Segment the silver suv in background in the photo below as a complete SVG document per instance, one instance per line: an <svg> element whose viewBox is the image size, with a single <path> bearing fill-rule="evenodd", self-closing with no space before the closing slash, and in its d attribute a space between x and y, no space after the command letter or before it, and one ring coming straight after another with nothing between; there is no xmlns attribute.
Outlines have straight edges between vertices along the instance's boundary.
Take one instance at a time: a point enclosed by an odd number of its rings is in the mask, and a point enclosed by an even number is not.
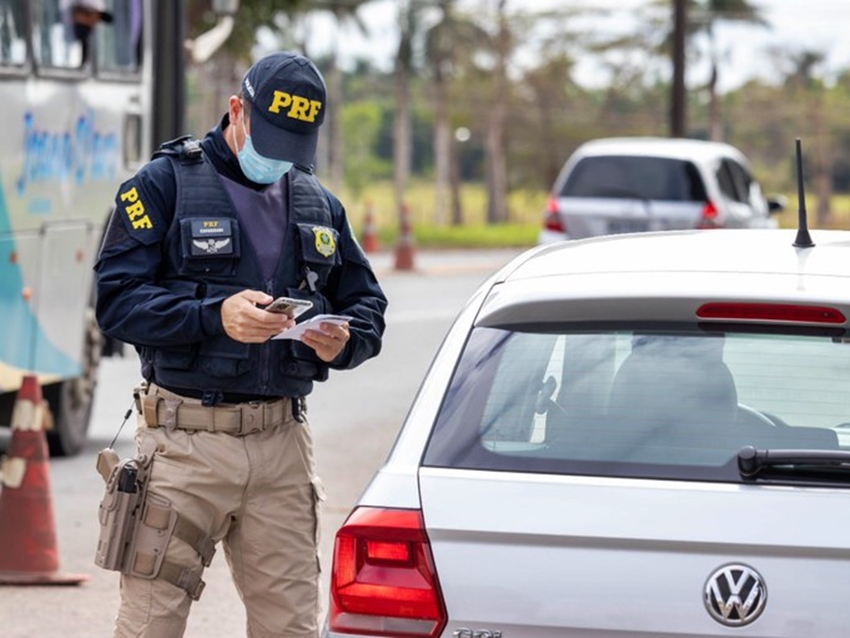
<svg viewBox="0 0 850 638"><path fill-rule="evenodd" d="M771 214L785 208L781 198L767 200L750 170L748 161L742 153L728 144L695 140L636 137L593 140L580 146L566 162L554 184L548 200L539 239L540 244L567 239L576 239L600 235L665 230L712 228L768 228L777 226Z"/></svg>

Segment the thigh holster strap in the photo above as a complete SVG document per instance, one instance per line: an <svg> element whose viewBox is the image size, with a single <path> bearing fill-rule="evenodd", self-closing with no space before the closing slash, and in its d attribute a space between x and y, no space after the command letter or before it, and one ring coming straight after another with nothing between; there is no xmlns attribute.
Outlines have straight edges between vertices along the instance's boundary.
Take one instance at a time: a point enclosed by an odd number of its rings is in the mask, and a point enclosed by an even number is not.
<svg viewBox="0 0 850 638"><path fill-rule="evenodd" d="M215 546L209 535L207 534L191 521L175 512L170 505L155 503L151 497L146 504L143 521L145 525L161 532L170 532L169 537L173 535L190 545L201 557L204 566L209 566L215 551Z"/></svg>
<svg viewBox="0 0 850 638"><path fill-rule="evenodd" d="M203 590L204 584L201 578L203 567L195 568L181 566L165 559L165 554L170 538L174 536L191 546L199 555L204 566L209 566L216 549L211 538L196 525L173 510L169 501L154 494L148 493L141 522L136 532L130 552L130 561L128 573L145 578L165 580L185 590L193 600L197 600Z"/></svg>
<svg viewBox="0 0 850 638"><path fill-rule="evenodd" d="M201 578L202 570L193 570L176 564L166 560L162 565L160 572L157 578L162 579L186 591L189 596L195 601L199 600L205 586L205 582Z"/></svg>
<svg viewBox="0 0 850 638"><path fill-rule="evenodd" d="M209 566L215 551L215 546L211 538L192 522L185 518L178 515L178 519L174 529L174 535L188 544L201 556L204 566Z"/></svg>

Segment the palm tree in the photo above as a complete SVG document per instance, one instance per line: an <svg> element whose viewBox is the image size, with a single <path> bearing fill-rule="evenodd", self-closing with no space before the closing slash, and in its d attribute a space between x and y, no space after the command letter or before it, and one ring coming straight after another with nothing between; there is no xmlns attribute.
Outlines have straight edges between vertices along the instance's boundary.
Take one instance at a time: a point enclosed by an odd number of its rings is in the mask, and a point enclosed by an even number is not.
<svg viewBox="0 0 850 638"><path fill-rule="evenodd" d="M716 39L715 29L717 24L725 21L749 23L767 27L769 24L762 14L762 10L747 0L691 0L687 12L689 24L689 29L692 34L705 33L709 43L710 78L707 86L709 93L709 139L719 140L723 137L721 128L719 102L717 91L720 61L720 55Z"/></svg>
<svg viewBox="0 0 850 638"><path fill-rule="evenodd" d="M341 120L342 88L343 80L339 62L339 53L340 33L345 26L354 26L362 32L367 33L366 27L358 14L358 9L371 0L313 0L308 4L302 5L304 11L326 10L333 15L337 27L328 62L329 67L328 88L328 101L332 107L328 112L325 129L328 142L329 185L334 190L338 190L342 185L343 164Z"/></svg>
<svg viewBox="0 0 850 638"><path fill-rule="evenodd" d="M507 67L512 45L512 36L506 13L507 0L496 0L496 30L493 36L493 51L495 58L493 103L488 120L485 141L486 154L487 222L493 224L507 221L507 192L508 188L505 132L508 104L508 88Z"/></svg>
<svg viewBox="0 0 850 638"><path fill-rule="evenodd" d="M449 191L455 197L452 187L453 150L449 90L449 80L459 75L461 66L468 64L478 47L486 45L487 33L471 21L456 12L455 0L438 0L437 4L441 12L440 20L428 30L425 36L425 55L432 73L435 120L434 131L435 195L435 223L440 226L444 223L449 205ZM461 221L458 215L452 215L452 222L457 225ZM452 211L459 211L458 201L453 201Z"/></svg>
<svg viewBox="0 0 850 638"><path fill-rule="evenodd" d="M420 16L422 5L416 0L400 0L398 7L399 41L395 62L394 81L396 104L393 128L394 162L394 192L398 216L401 228L405 211L405 191L411 168L412 145L410 91L410 79L414 66L413 42L420 29Z"/></svg>

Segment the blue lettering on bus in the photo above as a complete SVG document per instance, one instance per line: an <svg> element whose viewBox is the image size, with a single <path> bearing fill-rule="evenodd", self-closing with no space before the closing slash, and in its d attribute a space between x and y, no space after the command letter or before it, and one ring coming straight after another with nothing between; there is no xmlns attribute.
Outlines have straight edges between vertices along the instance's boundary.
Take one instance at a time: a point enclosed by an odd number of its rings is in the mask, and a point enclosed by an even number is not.
<svg viewBox="0 0 850 638"><path fill-rule="evenodd" d="M53 209L52 201L49 198L43 197L29 199L28 201L26 211L31 214L38 215L48 215L52 213Z"/></svg>
<svg viewBox="0 0 850 638"><path fill-rule="evenodd" d="M16 182L17 195L23 195L29 183L72 179L77 185L89 181L114 181L117 175L119 156L118 140L115 133L106 133L96 130L93 112L81 115L72 130L56 132L36 128L33 114L28 112L24 114L23 164L21 174Z"/></svg>

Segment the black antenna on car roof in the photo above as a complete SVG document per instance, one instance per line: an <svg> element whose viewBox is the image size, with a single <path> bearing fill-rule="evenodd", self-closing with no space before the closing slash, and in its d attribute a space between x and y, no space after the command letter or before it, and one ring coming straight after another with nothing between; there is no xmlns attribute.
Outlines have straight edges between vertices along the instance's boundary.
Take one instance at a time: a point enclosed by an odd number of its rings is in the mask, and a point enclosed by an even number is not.
<svg viewBox="0 0 850 638"><path fill-rule="evenodd" d="M807 218L803 179L801 139L797 137L796 142L797 185L798 189L798 231L793 246L801 248L809 248L815 245L810 236L807 225Z"/></svg>

